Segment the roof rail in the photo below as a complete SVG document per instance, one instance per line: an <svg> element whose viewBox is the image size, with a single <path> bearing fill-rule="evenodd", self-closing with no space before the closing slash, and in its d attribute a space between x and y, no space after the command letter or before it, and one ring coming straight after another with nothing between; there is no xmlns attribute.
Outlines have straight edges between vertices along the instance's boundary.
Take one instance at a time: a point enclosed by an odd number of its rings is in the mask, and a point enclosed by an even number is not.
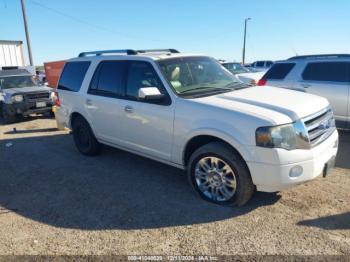
<svg viewBox="0 0 350 262"><path fill-rule="evenodd" d="M147 50L137 50L138 53L164 53L162 52L169 53L181 53L178 50L174 49L149 49Z"/></svg>
<svg viewBox="0 0 350 262"><path fill-rule="evenodd" d="M121 54L132 55L136 55L139 53L180 53L178 50L174 49L156 49L140 50L125 49L121 50L106 50L96 51L84 52L80 53L78 57L95 56L100 56L104 54Z"/></svg>
<svg viewBox="0 0 350 262"><path fill-rule="evenodd" d="M305 59L312 58L321 58L319 59L326 58L345 58L350 57L350 54L321 54L319 55L309 55L295 56L288 59L289 60Z"/></svg>
<svg viewBox="0 0 350 262"><path fill-rule="evenodd" d="M104 54L119 54L136 55L137 53L137 51L130 49L127 49L123 50L106 50L96 51L84 52L80 53L78 57L84 57L92 55L99 56L103 55Z"/></svg>

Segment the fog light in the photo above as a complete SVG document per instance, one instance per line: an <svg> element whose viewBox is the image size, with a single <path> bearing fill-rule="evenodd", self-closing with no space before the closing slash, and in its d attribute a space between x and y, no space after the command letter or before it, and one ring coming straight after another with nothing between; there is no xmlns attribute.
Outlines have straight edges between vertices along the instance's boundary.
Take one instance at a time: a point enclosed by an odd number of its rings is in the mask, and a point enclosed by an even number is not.
<svg viewBox="0 0 350 262"><path fill-rule="evenodd" d="M295 167L291 168L289 175L291 178L295 178L301 176L303 172L303 168L300 166L293 166Z"/></svg>

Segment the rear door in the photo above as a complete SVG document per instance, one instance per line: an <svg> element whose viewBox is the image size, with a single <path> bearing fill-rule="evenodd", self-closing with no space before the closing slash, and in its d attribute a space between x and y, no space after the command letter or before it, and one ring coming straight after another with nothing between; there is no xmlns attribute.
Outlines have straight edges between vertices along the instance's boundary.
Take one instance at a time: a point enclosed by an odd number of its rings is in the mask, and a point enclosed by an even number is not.
<svg viewBox="0 0 350 262"><path fill-rule="evenodd" d="M349 113L348 114L349 106L350 73L349 75L350 67L350 62L344 61L318 61L316 62L311 62L307 63L301 75L301 79L296 84L296 88L312 94L318 95L327 98L333 110L337 123L337 127L346 127L348 121Z"/></svg>
<svg viewBox="0 0 350 262"><path fill-rule="evenodd" d="M91 121L93 128L98 139L110 143L117 144L121 144L120 140L122 125L122 120L124 109L121 100L124 91L125 83L126 61L109 60L111 61L103 61L99 63L89 86L85 102L85 107Z"/></svg>

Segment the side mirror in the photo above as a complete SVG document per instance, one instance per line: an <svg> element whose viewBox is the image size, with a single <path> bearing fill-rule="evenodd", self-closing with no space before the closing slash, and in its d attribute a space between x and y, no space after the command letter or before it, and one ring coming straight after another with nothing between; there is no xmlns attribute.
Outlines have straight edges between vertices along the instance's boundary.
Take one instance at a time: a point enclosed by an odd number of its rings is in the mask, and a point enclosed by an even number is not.
<svg viewBox="0 0 350 262"><path fill-rule="evenodd" d="M138 98L146 100L159 101L165 98L165 95L161 93L157 87L147 87L143 88L140 88L138 92Z"/></svg>

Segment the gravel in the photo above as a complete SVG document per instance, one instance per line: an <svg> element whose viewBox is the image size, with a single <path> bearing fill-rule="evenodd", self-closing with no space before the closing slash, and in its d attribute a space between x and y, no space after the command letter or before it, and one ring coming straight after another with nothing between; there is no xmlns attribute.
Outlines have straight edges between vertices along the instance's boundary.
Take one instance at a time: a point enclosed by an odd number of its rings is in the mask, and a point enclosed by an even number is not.
<svg viewBox="0 0 350 262"><path fill-rule="evenodd" d="M340 149L336 169L332 175L326 178L319 178L311 182L277 194L256 193L248 205L242 208L227 208L208 203L197 197L192 191L183 172L174 168L112 148L106 147L100 156L92 158L80 155L75 148L69 131L57 131L54 119L39 118L29 118L25 122L0 126L0 254L35 255L77 254L82 255L94 254L155 255L182 255L205 254L210 255L251 254L289 254L293 255L350 254L350 132L340 131Z"/></svg>

